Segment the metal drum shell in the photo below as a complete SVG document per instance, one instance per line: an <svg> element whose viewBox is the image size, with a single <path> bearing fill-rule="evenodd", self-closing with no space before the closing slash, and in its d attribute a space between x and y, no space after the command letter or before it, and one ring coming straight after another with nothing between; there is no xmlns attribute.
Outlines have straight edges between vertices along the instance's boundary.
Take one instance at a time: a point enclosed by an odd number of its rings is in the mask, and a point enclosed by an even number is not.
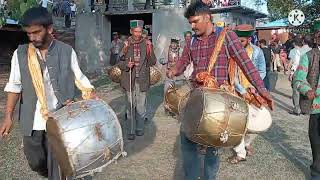
<svg viewBox="0 0 320 180"><path fill-rule="evenodd" d="M47 122L47 127L48 141L53 152L54 157L56 158L61 169L65 175L80 178L87 175L90 175L95 172L100 172L105 167L122 155L123 151L123 145L122 130L116 115L109 105L108 105L101 100L86 100L84 101L76 102L53 113L51 118Z"/></svg>
<svg viewBox="0 0 320 180"><path fill-rule="evenodd" d="M116 65L115 65L108 70L108 74L112 81L118 83L120 83L121 79L121 72L122 72L120 68ZM153 85L154 85L160 81L162 77L160 70L154 66L151 66L150 69L150 84Z"/></svg>
<svg viewBox="0 0 320 180"><path fill-rule="evenodd" d="M240 98L224 91L216 89L202 88L198 88L191 91L191 92L183 113L181 113L182 118L182 128L188 138L192 141L201 145L217 147L231 147L239 144L246 131L248 118L248 105ZM225 136L229 137L226 142L222 141L221 137Z"/></svg>
<svg viewBox="0 0 320 180"><path fill-rule="evenodd" d="M186 103L188 99L191 89L188 84L186 84L178 88L174 87L172 87L168 88L168 89L164 96L165 102L165 108L169 111L175 114L175 115L179 115Z"/></svg>
<svg viewBox="0 0 320 180"><path fill-rule="evenodd" d="M150 69L150 84L153 85L154 85L160 81L162 76L160 70L154 66L151 66Z"/></svg>
<svg viewBox="0 0 320 180"><path fill-rule="evenodd" d="M271 114L267 108L265 107L263 107L259 108L253 105L249 105L249 113L247 129L248 133L255 134L267 131L271 126L272 124L272 118Z"/></svg>
<svg viewBox="0 0 320 180"><path fill-rule="evenodd" d="M120 83L121 77L121 69L116 65L112 67L108 70L108 74L112 81L118 83Z"/></svg>

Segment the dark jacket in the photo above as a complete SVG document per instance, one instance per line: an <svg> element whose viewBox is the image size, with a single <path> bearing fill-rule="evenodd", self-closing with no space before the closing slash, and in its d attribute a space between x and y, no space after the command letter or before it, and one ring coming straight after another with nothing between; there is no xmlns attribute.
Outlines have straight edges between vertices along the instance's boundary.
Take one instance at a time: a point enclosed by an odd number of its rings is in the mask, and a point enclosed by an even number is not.
<svg viewBox="0 0 320 180"><path fill-rule="evenodd" d="M140 90L143 92L147 91L150 87L150 66L151 66L155 65L157 60L156 59L152 46L151 42L148 40L144 40L140 42L141 53L141 57L139 66L136 69L135 65L132 69L131 75L132 79L131 83L132 89L133 89L136 79L140 85ZM118 64L119 68L122 70L120 83L121 87L125 89L126 91L130 91L130 68L127 67L130 57L133 59L133 44L129 44L125 54L121 57L121 61ZM151 49L150 54L151 55L147 56L147 48L148 44ZM137 80L136 77L136 71L139 71L139 77ZM123 49L126 48L125 46Z"/></svg>
<svg viewBox="0 0 320 180"><path fill-rule="evenodd" d="M71 68L71 61L72 47L60 41L54 40L51 46L49 47L46 61L45 65L46 64L54 92L58 100L57 108L60 108L65 101L74 98L75 92L75 79L74 74ZM36 107L37 98L35 90L32 81L31 75L28 66L28 44L24 45L20 45L18 48L18 60L20 69L21 77L21 81L23 89L22 92L22 97L20 111L20 122L24 136L31 136L33 128L34 114Z"/></svg>
<svg viewBox="0 0 320 180"><path fill-rule="evenodd" d="M269 71L271 70L271 62L272 64L271 55L271 48L267 47L263 47L265 48L261 48L263 52L265 59L266 66L266 70Z"/></svg>

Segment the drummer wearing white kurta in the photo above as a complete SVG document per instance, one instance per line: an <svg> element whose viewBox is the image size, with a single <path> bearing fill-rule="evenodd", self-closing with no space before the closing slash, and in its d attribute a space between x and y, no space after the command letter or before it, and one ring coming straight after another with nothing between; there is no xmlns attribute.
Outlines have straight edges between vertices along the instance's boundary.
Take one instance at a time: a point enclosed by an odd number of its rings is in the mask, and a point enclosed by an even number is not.
<svg viewBox="0 0 320 180"><path fill-rule="evenodd" d="M46 9L37 7L27 10L23 16L20 22L28 36L30 44L20 45L13 55L11 65L10 77L5 89L8 95L6 107L5 117L0 127L0 137L8 137L13 124L13 114L17 103L20 99L20 123L23 135L24 153L31 169L44 177L48 177L49 180L53 180L65 178L59 171L58 164L52 156L50 148L48 148L48 143L46 129L46 119L50 113L58 109L71 102L75 95L75 86L77 86L88 99L94 96L93 87L86 76L84 76L79 67L76 54L72 47L62 42L55 40L52 35L53 29L53 24L51 16Z"/></svg>
<svg viewBox="0 0 320 180"><path fill-rule="evenodd" d="M251 41L251 37L254 32L254 28L250 25L242 24L244 25L238 25L235 29L236 34L238 35L242 45L246 50L249 57L252 61L260 75L261 79L264 79L266 72L266 68L264 54L260 48L250 43ZM252 144L253 140L256 138L257 134L246 134L239 145L234 148L236 155L229 158L229 163L235 164L245 160L247 155L253 155L253 151ZM254 89L242 72L238 67L236 73L235 83L235 87L238 93L246 99L248 95L248 92ZM249 104L249 122L250 120L250 112L252 112L252 108Z"/></svg>

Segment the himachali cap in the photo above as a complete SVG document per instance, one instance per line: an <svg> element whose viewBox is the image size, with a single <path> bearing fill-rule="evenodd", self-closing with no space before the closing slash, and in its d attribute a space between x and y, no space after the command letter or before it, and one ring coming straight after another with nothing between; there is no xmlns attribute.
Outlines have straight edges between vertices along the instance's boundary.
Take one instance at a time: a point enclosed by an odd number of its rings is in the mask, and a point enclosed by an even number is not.
<svg viewBox="0 0 320 180"><path fill-rule="evenodd" d="M313 25L313 31L315 32L320 30L320 20L316 20Z"/></svg>
<svg viewBox="0 0 320 180"><path fill-rule="evenodd" d="M171 43L175 43L179 44L179 40L177 39L172 38L171 41Z"/></svg>
<svg viewBox="0 0 320 180"><path fill-rule="evenodd" d="M252 25L246 24L242 24L237 26L236 26L234 31L235 31L236 34L240 37L249 37L253 35L255 30Z"/></svg>
<svg viewBox="0 0 320 180"><path fill-rule="evenodd" d="M130 28L134 28L139 27L143 28L144 22L145 21L139 20L130 20Z"/></svg>
<svg viewBox="0 0 320 180"><path fill-rule="evenodd" d="M112 35L118 35L118 32L113 32Z"/></svg>

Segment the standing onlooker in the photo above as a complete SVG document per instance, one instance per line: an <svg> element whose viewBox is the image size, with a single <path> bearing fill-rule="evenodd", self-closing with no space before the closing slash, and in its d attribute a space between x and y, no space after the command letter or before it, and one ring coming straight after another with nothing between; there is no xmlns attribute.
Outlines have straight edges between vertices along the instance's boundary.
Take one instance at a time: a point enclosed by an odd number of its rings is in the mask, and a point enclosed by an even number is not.
<svg viewBox="0 0 320 180"><path fill-rule="evenodd" d="M53 15L58 17L59 15L59 2L55 1L53 1L53 7L52 11Z"/></svg>
<svg viewBox="0 0 320 180"><path fill-rule="evenodd" d="M110 65L114 66L112 65L114 65L118 62L119 58L119 54L121 49L123 45L123 42L120 40L118 32L113 32L113 39L111 43L111 48Z"/></svg>
<svg viewBox="0 0 320 180"><path fill-rule="evenodd" d="M65 26L66 28L70 28L71 26L71 5L69 1L68 0L64 0L62 4L62 8L64 13L65 19Z"/></svg>
<svg viewBox="0 0 320 180"><path fill-rule="evenodd" d="M95 12L95 9L94 0L90 0L90 2L91 12Z"/></svg>
<svg viewBox="0 0 320 180"><path fill-rule="evenodd" d="M287 55L287 54L284 48L281 48L280 51L280 61L282 65L284 68L284 73L285 75L288 70Z"/></svg>
<svg viewBox="0 0 320 180"><path fill-rule="evenodd" d="M308 131L311 146L313 161L310 167L311 173L311 180L320 180L320 97L318 93L320 89L319 82L320 84L319 77L319 69L320 53L319 49L320 45L320 21L314 23L314 31L315 29L314 37L317 47L312 49L304 55L302 57L299 64L299 67L294 77L294 85L298 90L302 94L308 98L311 102L309 108L311 108L309 123L309 133Z"/></svg>
<svg viewBox="0 0 320 180"><path fill-rule="evenodd" d="M272 52L273 69L273 71L277 71L280 72L282 67L281 68L280 57L280 48L277 42L275 41L273 41L270 45Z"/></svg>
<svg viewBox="0 0 320 180"><path fill-rule="evenodd" d="M265 39L262 39L258 42L260 43L260 47L262 50L265 58L266 68L266 75L264 79L263 80L266 88L269 92L271 90L270 85L270 78L269 78L271 70L271 64L272 60L271 59L272 57L271 52L271 48L266 45L267 44Z"/></svg>
<svg viewBox="0 0 320 180"><path fill-rule="evenodd" d="M304 114L310 114L311 110L311 107L312 101L310 100L305 96L300 94L299 104L300 104L301 113ZM309 52L314 46L314 37L309 35L306 35L303 40L302 54ZM308 82L313 85L317 84L317 82L318 80L313 77L318 75L314 74L310 74L307 78ZM316 68L318 67L314 67L312 68ZM318 68L319 70L319 67Z"/></svg>
<svg viewBox="0 0 320 180"><path fill-rule="evenodd" d="M42 0L38 3L42 5L40 6L47 9L48 5L48 0Z"/></svg>
<svg viewBox="0 0 320 180"><path fill-rule="evenodd" d="M180 54L182 54L182 51L184 47L186 44L186 42L190 42L192 38L192 32L191 31L188 31L184 32L184 40L180 42L180 46L181 50Z"/></svg>
<svg viewBox="0 0 320 180"><path fill-rule="evenodd" d="M289 33L288 35L288 39L283 45L285 46L286 50L286 52L290 52L292 48L293 49L294 48L293 44L293 40L295 36L294 35L293 33Z"/></svg>
<svg viewBox="0 0 320 180"><path fill-rule="evenodd" d="M289 80L292 82L292 81L294 74L298 67L301 56L301 49L303 45L302 40L301 38L296 37L293 41L294 48L290 51L289 55L291 67L291 72L289 76ZM301 111L299 103L300 95L299 91L293 85L293 83L292 83L291 83L293 91L292 92L292 96L294 108L292 114L297 115L297 116L300 115Z"/></svg>
<svg viewBox="0 0 320 180"><path fill-rule="evenodd" d="M77 9L76 4L74 1L71 5L71 9L72 17L75 17Z"/></svg>

